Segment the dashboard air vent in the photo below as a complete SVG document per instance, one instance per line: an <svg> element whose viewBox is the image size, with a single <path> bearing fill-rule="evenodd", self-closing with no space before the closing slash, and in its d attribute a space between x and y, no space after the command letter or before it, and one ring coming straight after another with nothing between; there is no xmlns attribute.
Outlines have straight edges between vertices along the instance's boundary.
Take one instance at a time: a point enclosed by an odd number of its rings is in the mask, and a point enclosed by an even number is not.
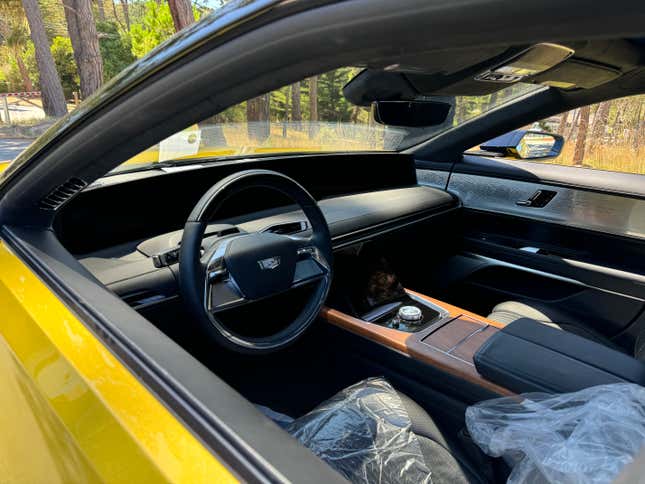
<svg viewBox="0 0 645 484"><path fill-rule="evenodd" d="M56 210L81 190L87 186L86 182L78 178L71 178L53 190L39 202L39 207L45 210Z"/></svg>
<svg viewBox="0 0 645 484"><path fill-rule="evenodd" d="M304 221L296 221L294 222L288 222L275 224L268 227L262 230L262 232L269 232L278 234L283 235L290 235L308 230L309 226L308 222Z"/></svg>

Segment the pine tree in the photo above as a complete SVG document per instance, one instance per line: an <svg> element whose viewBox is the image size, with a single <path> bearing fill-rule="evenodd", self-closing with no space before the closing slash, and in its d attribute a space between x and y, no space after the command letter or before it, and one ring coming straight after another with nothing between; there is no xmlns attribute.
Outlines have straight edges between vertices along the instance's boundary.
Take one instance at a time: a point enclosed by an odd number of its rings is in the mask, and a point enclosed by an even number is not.
<svg viewBox="0 0 645 484"><path fill-rule="evenodd" d="M176 32L178 32L188 26L195 22L191 1L189 0L168 0L168 1Z"/></svg>
<svg viewBox="0 0 645 484"><path fill-rule="evenodd" d="M576 142L573 159L573 165L581 167L583 163L585 153L586 141L589 121L590 109L589 105L580 109L580 118L576 140Z"/></svg>
<svg viewBox="0 0 645 484"><path fill-rule="evenodd" d="M87 98L99 88L103 82L103 66L96 27L91 8L90 0L63 0L69 35L72 45L75 59L79 74L81 95L83 99Z"/></svg>
<svg viewBox="0 0 645 484"><path fill-rule="evenodd" d="M29 24L31 38L35 48L35 56L38 67L42 97L43 109L47 116L58 117L65 115L67 110L61 82L52 57L39 5L37 0L22 0L23 7Z"/></svg>

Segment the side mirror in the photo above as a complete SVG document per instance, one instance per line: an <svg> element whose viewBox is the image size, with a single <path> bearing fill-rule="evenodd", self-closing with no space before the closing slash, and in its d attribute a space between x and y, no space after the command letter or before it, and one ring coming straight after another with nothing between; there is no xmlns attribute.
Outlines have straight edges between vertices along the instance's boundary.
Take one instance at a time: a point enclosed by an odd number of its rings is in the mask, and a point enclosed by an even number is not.
<svg viewBox="0 0 645 484"><path fill-rule="evenodd" d="M545 132L529 130L515 130L481 144L480 149L486 151L502 154L504 156L519 159L540 159L557 157L560 153L564 144L564 138L556 134Z"/></svg>
<svg viewBox="0 0 645 484"><path fill-rule="evenodd" d="M435 101L376 101L373 103L374 109L374 119L377 123L391 126L414 127L426 127L440 125L446 120L452 106L450 103Z"/></svg>

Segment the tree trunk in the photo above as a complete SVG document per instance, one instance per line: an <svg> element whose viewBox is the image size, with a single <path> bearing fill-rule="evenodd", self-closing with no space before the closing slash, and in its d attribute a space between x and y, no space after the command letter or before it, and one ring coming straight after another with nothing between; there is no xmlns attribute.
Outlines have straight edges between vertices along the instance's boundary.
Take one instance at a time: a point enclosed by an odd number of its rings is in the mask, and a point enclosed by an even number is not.
<svg viewBox="0 0 645 484"><path fill-rule="evenodd" d="M590 106L585 106L580 109L580 119L577 136L573 159L573 165L580 167L584 164L583 163L585 151L586 140L589 122Z"/></svg>
<svg viewBox="0 0 645 484"><path fill-rule="evenodd" d="M103 81L103 68L99 45L97 32L91 8L90 0L63 0L64 9L68 27L69 34L80 79L81 98L86 99L99 88Z"/></svg>
<svg viewBox="0 0 645 484"><path fill-rule="evenodd" d="M573 139L574 135L578 122L580 114L580 109L576 109L573 113L573 117L570 130L568 136L566 136L566 139Z"/></svg>
<svg viewBox="0 0 645 484"><path fill-rule="evenodd" d="M352 112L350 118L350 122L355 124L356 123L358 122L358 118L360 113L360 109L362 109L357 105L356 105L352 108Z"/></svg>
<svg viewBox="0 0 645 484"><path fill-rule="evenodd" d="M97 0L97 4L98 16L99 21L103 22L106 20L103 0Z"/></svg>
<svg viewBox="0 0 645 484"><path fill-rule="evenodd" d="M612 126L611 140L610 141L611 144L618 143L620 138L622 137L623 126L623 122L625 114L625 100L616 100L616 117Z"/></svg>
<svg viewBox="0 0 645 484"><path fill-rule="evenodd" d="M13 48L14 57L16 61L22 80L23 85L23 89L28 92L34 91L32 82L27 69L22 58L22 54L19 47Z"/></svg>
<svg viewBox="0 0 645 484"><path fill-rule="evenodd" d="M192 24L195 20L192 9L192 5L190 0L168 0L171 14L176 32L178 32L184 28Z"/></svg>
<svg viewBox="0 0 645 484"><path fill-rule="evenodd" d="M37 0L22 0L23 7L29 24L31 38L35 48L35 56L39 72L40 82L40 87L42 94L43 109L47 116L58 117L68 114L60 79L55 67L45 29L39 5Z"/></svg>
<svg viewBox="0 0 645 484"><path fill-rule="evenodd" d="M247 112L247 131L250 139L258 141L263 141L269 137L270 133L270 129L269 110L270 94L266 94L249 100L248 99L246 108Z"/></svg>
<svg viewBox="0 0 645 484"><path fill-rule="evenodd" d="M317 76L309 78L309 106L310 114L309 133L309 137L313 138L317 135L318 111L318 80Z"/></svg>
<svg viewBox="0 0 645 484"><path fill-rule="evenodd" d="M637 153L643 141L643 136L645 133L645 121L640 121L643 116L643 107L645 104L645 102L640 102L638 112L636 118L636 123L633 129L632 148Z"/></svg>
<svg viewBox="0 0 645 484"><path fill-rule="evenodd" d="M590 146L594 147L600 142L601 142L606 130L607 123L611 105L611 101L601 102L596 112L593 121L593 125L591 131L591 135Z"/></svg>
<svg viewBox="0 0 645 484"><path fill-rule="evenodd" d="M112 5L113 14L115 19L119 24L122 29L126 28L125 27L119 18L116 7L115 0L110 0Z"/></svg>
<svg viewBox="0 0 645 484"><path fill-rule="evenodd" d="M567 120L569 113L568 111L561 114L557 131L557 134L563 136L566 126Z"/></svg>
<svg viewBox="0 0 645 484"><path fill-rule="evenodd" d="M130 22L129 7L128 0L121 0L122 7L124 18L125 23L128 31L130 30Z"/></svg>
<svg viewBox="0 0 645 484"><path fill-rule="evenodd" d="M301 96L301 82L296 82L291 87L291 118L293 122L295 129L300 131L302 128Z"/></svg>

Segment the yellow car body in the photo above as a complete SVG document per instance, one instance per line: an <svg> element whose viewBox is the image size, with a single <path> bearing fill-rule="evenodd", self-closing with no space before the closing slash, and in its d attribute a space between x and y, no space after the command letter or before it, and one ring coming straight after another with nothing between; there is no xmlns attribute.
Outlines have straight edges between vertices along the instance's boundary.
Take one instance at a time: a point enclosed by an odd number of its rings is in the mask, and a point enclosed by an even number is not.
<svg viewBox="0 0 645 484"><path fill-rule="evenodd" d="M0 304L3 312L0 321L0 425L4 435L0 442L0 473L3 482L45 483L92 482L235 482L236 478L147 388L87 329L58 297L4 243L0 242Z"/></svg>
<svg viewBox="0 0 645 484"><path fill-rule="evenodd" d="M186 29L143 60L131 66L51 128L12 163L0 160L0 430L0 483L191 483L266 482L332 482L342 476L258 411L250 398L237 393L217 372L183 350L179 344L150 323L142 330L146 318L93 275L60 243L54 229L56 211L83 190L98 187L119 164L142 165L164 162L158 148L144 148L218 110L266 92L277 82L295 82L346 62L354 67L370 57L369 43L375 43L383 69L402 67L388 61L418 43L425 49L463 49L475 42L474 29L483 36L482 47L499 46L503 24L509 27L515 43L533 43L536 30L547 21L534 18L544 7L533 1L521 6L532 23L529 28L506 21L493 1L472 2L477 18L467 19L459 2L408 0L404 2L233 0L217 12ZM209 145L191 158L244 157L251 154L261 155L349 150L368 156L371 144L348 145L345 139L332 139L328 145L315 144L302 129L298 139L309 145L287 142L278 146L250 146L245 139L231 150ZM166 215L149 200L162 197L174 203L174 191L135 192L160 217ZM570 31L571 14L555 23L549 11L548 32L563 36ZM366 241L390 230L390 221L359 229ZM424 26L411 31L400 49L395 34L404 34L416 17ZM232 55L224 48L229 44L244 55ZM335 354L335 347L320 345L326 353ZM448 29L460 35L452 45ZM614 25L621 25L622 14L615 13ZM264 51L276 56L285 51L289 56L272 59ZM337 176L342 186L344 173L339 168ZM413 156L405 152L402 159L413 162ZM305 246L299 254L309 254L312 248ZM459 28L449 23L462 18ZM300 36L307 42L295 48ZM397 349L395 357L409 357ZM457 388L453 375L447 382ZM144 338L152 333L158 340Z"/></svg>

